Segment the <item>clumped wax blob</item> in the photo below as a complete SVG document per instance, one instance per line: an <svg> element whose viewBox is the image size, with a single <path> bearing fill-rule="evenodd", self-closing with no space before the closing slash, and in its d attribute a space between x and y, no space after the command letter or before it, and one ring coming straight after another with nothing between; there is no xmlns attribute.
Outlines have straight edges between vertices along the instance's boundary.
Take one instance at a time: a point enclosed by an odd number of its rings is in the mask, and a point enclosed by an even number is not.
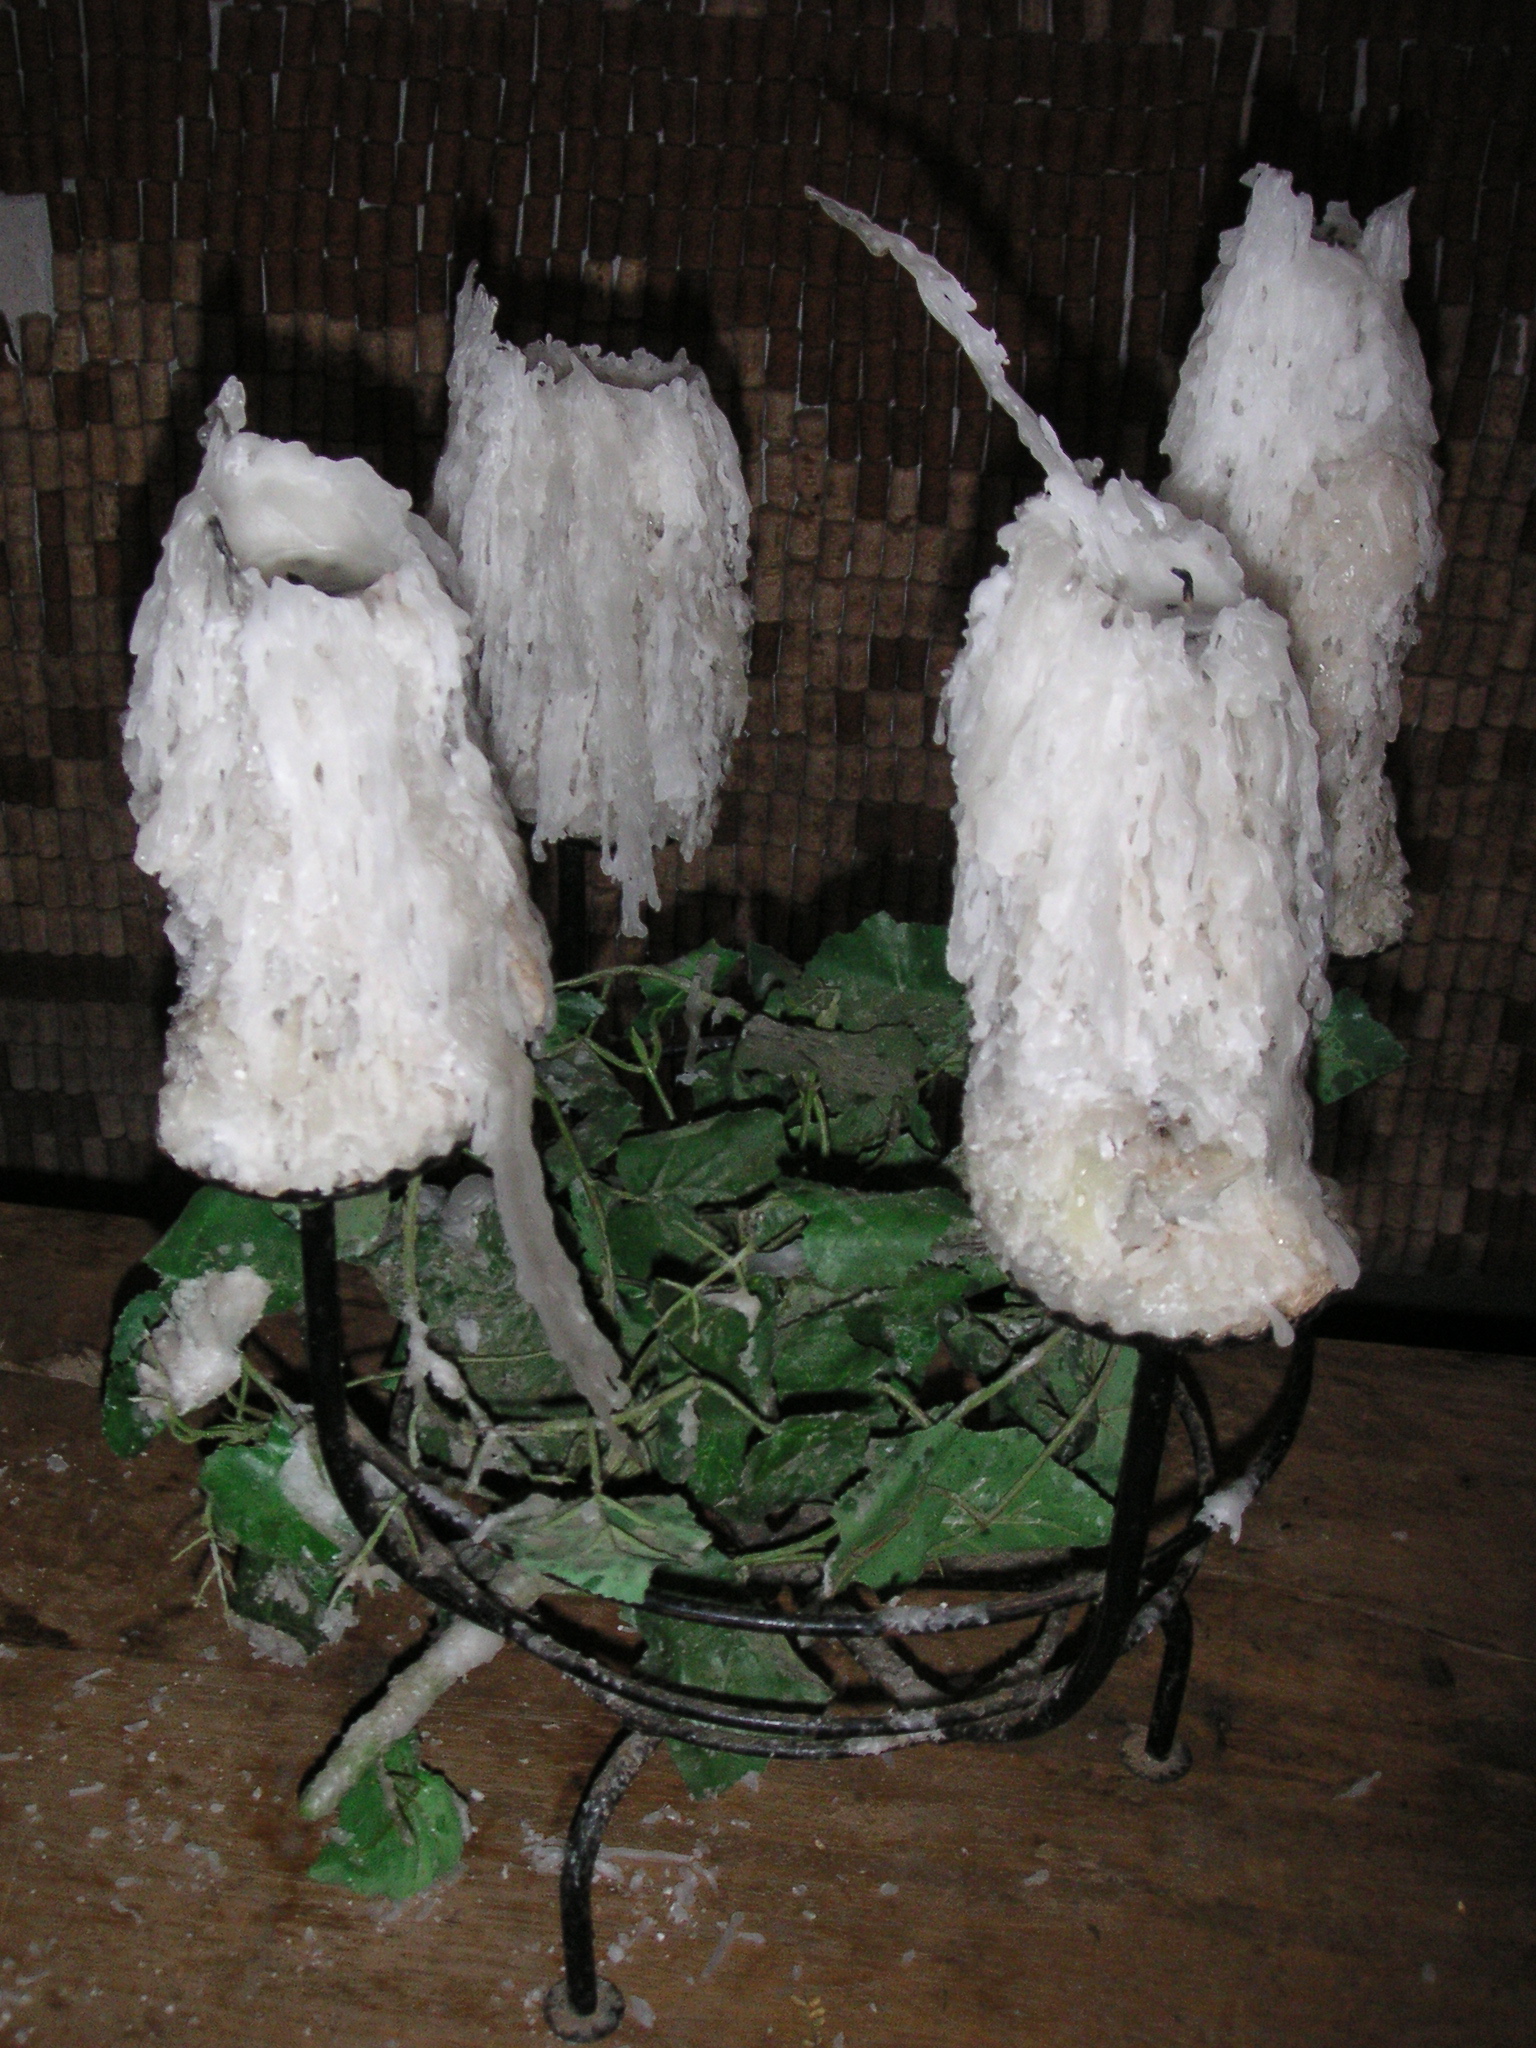
<svg viewBox="0 0 1536 2048"><path fill-rule="evenodd" d="M443 589L408 501L359 459L336 463L244 431L244 394L232 379L212 409L200 480L178 507L130 642L137 666L124 733L139 865L160 879L170 899L168 930L182 970L182 995L172 1021L160 1110L160 1142L183 1167L263 1196L365 1183L450 1150L484 1121L509 1038L519 1043L543 1024L550 1000L544 936L527 898L520 843L465 719L466 620Z"/></svg>
<svg viewBox="0 0 1536 2048"><path fill-rule="evenodd" d="M435 484L433 519L459 556L458 594L473 618L480 679L493 745L519 815L534 824L534 853L567 836L599 841L605 871L621 885L621 931L642 935L641 905L658 906L653 849L675 839L688 859L711 837L719 789L746 712L748 501L735 442L702 374L681 355L666 363L642 351L624 359L550 340L524 349L496 340L496 302L469 277L459 298L449 379L449 429Z"/></svg>
<svg viewBox="0 0 1536 2048"><path fill-rule="evenodd" d="M1402 940L1408 916L1406 872L1383 762L1399 724L1401 664L1415 637L1416 594L1431 591L1444 553L1436 519L1440 477L1430 453L1437 435L1420 343L1404 309L1402 287L1409 268L1408 193L1375 211L1362 230L1337 202L1315 227L1311 199L1293 192L1289 174L1262 166L1248 176L1253 189L1245 224L1225 235L1162 445L1173 462L1164 497L1227 534L1251 588L1291 623L1293 654L1320 741L1322 806L1332 852L1331 945L1343 955L1368 954Z"/></svg>
<svg viewBox="0 0 1536 2048"><path fill-rule="evenodd" d="M467 727L468 622L439 580L448 553L399 493L360 460L334 462L245 431L244 392L232 378L210 410L203 471L176 511L131 640L136 669L124 731L139 865L164 884L183 991L171 1023L160 1109L160 1143L185 1168L260 1195L334 1191L416 1165L471 1138L496 1167L498 1199L521 1286L578 1387L605 1417L624 1400L617 1361L585 1307L576 1273L555 1237L531 1139L531 1071L524 1046L552 1011L546 933L529 901L518 830Z"/></svg>
<svg viewBox="0 0 1536 2048"><path fill-rule="evenodd" d="M1312 1121L1300 1074L1312 1015L1326 1009L1316 745L1279 618L1248 596L1226 540L1123 478L1096 490L1002 377L1001 345L971 317L973 301L929 256L835 203L821 202L872 247L913 269L928 307L956 336L1047 471L1045 487L1000 535L1008 559L977 589L944 705L957 789L958 868L948 964L970 991L973 1048L965 1102L964 1172L978 1216L1011 1272L1050 1307L1125 1332L1177 1339L1277 1331L1359 1270L1308 1162Z"/></svg>

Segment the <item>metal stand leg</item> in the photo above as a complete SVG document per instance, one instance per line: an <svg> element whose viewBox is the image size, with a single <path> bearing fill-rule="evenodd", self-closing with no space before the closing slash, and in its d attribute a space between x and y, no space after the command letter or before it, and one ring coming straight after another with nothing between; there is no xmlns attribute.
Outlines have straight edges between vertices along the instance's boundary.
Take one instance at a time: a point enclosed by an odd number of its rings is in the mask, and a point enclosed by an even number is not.
<svg viewBox="0 0 1536 2048"><path fill-rule="evenodd" d="M1186 1601L1180 1598L1162 1621L1164 1648L1150 1720L1146 1728L1129 1730L1121 1749L1122 1761L1137 1775L1156 1783L1173 1782L1187 1773L1193 1761L1188 1746L1177 1738L1177 1727L1191 1662L1193 1642L1192 1620Z"/></svg>
<svg viewBox="0 0 1536 2048"><path fill-rule="evenodd" d="M590 1782L571 1821L561 1878L560 1905L565 1974L544 1996L544 2013L551 2030L564 2041L589 2042L603 2038L617 2028L625 2009L621 1991L596 1973L591 1905L591 1884L603 1834L618 1804L660 1739L631 1729L621 1734Z"/></svg>

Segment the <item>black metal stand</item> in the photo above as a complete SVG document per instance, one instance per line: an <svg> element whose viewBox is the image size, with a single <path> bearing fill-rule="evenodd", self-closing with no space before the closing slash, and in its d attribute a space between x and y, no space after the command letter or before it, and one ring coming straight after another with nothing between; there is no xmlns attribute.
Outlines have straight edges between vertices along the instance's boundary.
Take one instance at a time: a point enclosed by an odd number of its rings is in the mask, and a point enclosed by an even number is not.
<svg viewBox="0 0 1536 2048"><path fill-rule="evenodd" d="M315 1200L301 1210L306 1329L317 1430L330 1477L349 1515L383 1562L433 1602L502 1635L550 1664L618 1717L622 1731L585 1792L571 1825L560 1888L564 1976L545 1998L546 2019L561 2039L592 2042L614 2030L623 2014L623 1995L596 1972L589 1889L604 1829L634 1776L663 1737L754 1756L822 1760L953 1740L1021 1740L1062 1725L1094 1695L1119 1656L1161 1627L1165 1646L1149 1722L1121 1751L1129 1767L1152 1782L1171 1782L1189 1768L1189 1751L1176 1735L1194 1639L1185 1594L1213 1532L1194 1517L1215 1484L1214 1457L1200 1407L1183 1382L1183 1359L1166 1345L1143 1340L1107 1550L1100 1565L1069 1552L993 1566L978 1579L943 1578L874 1608L819 1597L816 1582L788 1588L805 1596L786 1613L784 1574L738 1589L655 1581L642 1605L649 1612L730 1628L782 1634L803 1652L825 1638L845 1643L890 1702L873 1712L841 1707L800 1711L696 1692L602 1661L551 1614L537 1619L498 1596L491 1582L506 1561L474 1540L479 1515L418 1473L403 1456L405 1434L392 1429L393 1448L378 1441L350 1411L344 1389L332 1205ZM1033 1616L1041 1624L1025 1646L980 1666L973 1677L925 1678L896 1648L911 1637L987 1629ZM1294 1438L1310 1391L1313 1339L1299 1332L1265 1437L1244 1475L1255 1491L1272 1475ZM1185 1526L1153 1547L1150 1534L1170 1417L1177 1417L1192 1455L1198 1499ZM404 1495L408 1532L384 1515ZM940 1604L927 1597L938 1586L967 1596Z"/></svg>

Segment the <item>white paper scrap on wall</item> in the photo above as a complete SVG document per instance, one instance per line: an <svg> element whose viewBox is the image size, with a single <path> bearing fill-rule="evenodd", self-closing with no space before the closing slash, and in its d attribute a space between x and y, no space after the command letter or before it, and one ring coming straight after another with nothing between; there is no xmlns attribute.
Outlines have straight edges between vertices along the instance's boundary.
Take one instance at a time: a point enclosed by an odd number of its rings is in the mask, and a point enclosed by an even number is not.
<svg viewBox="0 0 1536 2048"><path fill-rule="evenodd" d="M1011 1272L1048 1305L1094 1324L1171 1339L1257 1333L1299 1314L1359 1270L1308 1162L1312 1121L1301 1077L1311 1015L1327 1007L1316 745L1280 618L1250 597L1226 540L1124 478L1094 490L1046 431L1028 442L1046 463L1047 485L999 536L1009 558L978 587L944 702L957 791L958 868L948 963L969 988L973 1044L965 1107L964 1169L978 1216ZM862 237L908 265L911 245L865 223ZM970 354L969 300L952 330Z"/></svg>
<svg viewBox="0 0 1536 2048"><path fill-rule="evenodd" d="M1437 437L1422 352L1402 299L1409 261L1408 194L1374 212L1362 230L1338 203L1315 225L1311 199L1292 192L1290 174L1262 166L1248 176L1253 189L1245 224L1221 237L1219 266L1205 289L1205 310L1184 367L1164 446L1173 464L1163 495L1226 532L1252 590L1290 621L1293 654L1320 741L1322 801L1332 858L1331 944L1341 954L1363 955L1401 941L1407 920L1406 866L1395 833L1395 803L1384 773L1385 751L1399 728L1402 662L1415 638L1415 597L1432 589L1444 552L1436 520L1440 478L1430 453Z"/></svg>
<svg viewBox="0 0 1536 2048"><path fill-rule="evenodd" d="M457 592L474 622L480 680L495 755L506 774L516 812L534 825L534 852L570 836L599 841L605 871L621 885L621 931L642 934L641 905L658 905L653 849L675 839L688 859L711 837L719 789L747 710L745 578L750 510L734 438L701 373L681 356L666 363L642 351L625 359L551 340L523 349L496 340L494 300L469 277L459 299L449 376L449 429L435 484L433 519L460 558Z"/></svg>

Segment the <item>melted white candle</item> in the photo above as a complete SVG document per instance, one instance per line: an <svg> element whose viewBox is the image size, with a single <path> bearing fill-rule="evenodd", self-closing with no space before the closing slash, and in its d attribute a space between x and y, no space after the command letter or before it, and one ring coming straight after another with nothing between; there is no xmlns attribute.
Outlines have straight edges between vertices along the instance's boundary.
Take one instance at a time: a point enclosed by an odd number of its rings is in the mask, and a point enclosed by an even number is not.
<svg viewBox="0 0 1536 2048"><path fill-rule="evenodd" d="M466 722L467 621L439 580L453 565L439 539L363 461L333 462L244 431L244 393L232 378L210 411L204 470L176 512L131 641L136 666L124 736L140 865L164 883L184 991L171 1023L160 1109L160 1142L186 1168L259 1194L332 1191L418 1164L471 1139L494 1165L498 1205L520 1285L576 1386L605 1420L627 1399L616 1356L586 1309L579 1278L555 1235L531 1133L531 1067L523 1044L547 1023L552 1003L545 930L527 895L521 839Z"/></svg>
<svg viewBox="0 0 1536 2048"><path fill-rule="evenodd" d="M1430 454L1437 435L1420 344L1403 306L1410 193L1376 211L1361 231L1343 205L1332 205L1315 229L1311 199L1292 192L1289 174L1263 167L1250 174L1253 192L1245 225L1224 235L1163 444L1174 464L1163 494L1227 534L1252 588L1290 621L1294 656L1320 740L1323 814L1332 849L1331 944L1342 954L1367 954L1401 940L1407 920L1406 867L1395 834L1395 804L1384 773L1385 752L1399 725L1401 663L1415 636L1415 597L1433 585L1444 552L1435 520L1440 478Z"/></svg>
<svg viewBox="0 0 1536 2048"><path fill-rule="evenodd" d="M605 871L621 884L621 930L640 935L642 903L658 906L652 851L670 839L690 858L712 832L718 791L746 711L745 637L750 615L745 592L749 507L734 439L700 372L680 356L668 364L642 351L626 360L549 341L526 350L496 341L494 301L470 279L460 297L449 376L450 426L436 481L433 517L460 557L458 593L474 621L480 677L495 750L519 814L535 825L534 852L565 836L599 840Z"/></svg>
<svg viewBox="0 0 1536 2048"><path fill-rule="evenodd" d="M1014 392L1007 405L1048 475L1000 538L1009 558L977 589L944 703L957 787L958 868L948 961L971 995L973 1051L965 1104L964 1170L979 1219L1013 1275L1052 1308L1124 1331L1212 1338L1279 1327L1359 1271L1308 1163L1312 1122L1300 1075L1311 1014L1326 1007L1316 742L1287 652L1284 622L1243 592L1242 575L1223 536L1121 478L1096 491ZM828 211L918 274L926 301L994 386L1001 354L958 284L941 290L932 259L843 206Z"/></svg>
<svg viewBox="0 0 1536 2048"><path fill-rule="evenodd" d="M170 1030L159 1130L163 1147L188 1169L259 1194L340 1189L450 1151L484 1121L511 1044L542 1027L550 1000L544 934L526 895L521 844L465 722L466 621L442 587L425 545L441 546L396 493L362 461L332 462L243 431L244 395L231 379L213 411L200 482L178 508L131 640L137 668L124 730L140 864L164 884L184 988Z"/></svg>

